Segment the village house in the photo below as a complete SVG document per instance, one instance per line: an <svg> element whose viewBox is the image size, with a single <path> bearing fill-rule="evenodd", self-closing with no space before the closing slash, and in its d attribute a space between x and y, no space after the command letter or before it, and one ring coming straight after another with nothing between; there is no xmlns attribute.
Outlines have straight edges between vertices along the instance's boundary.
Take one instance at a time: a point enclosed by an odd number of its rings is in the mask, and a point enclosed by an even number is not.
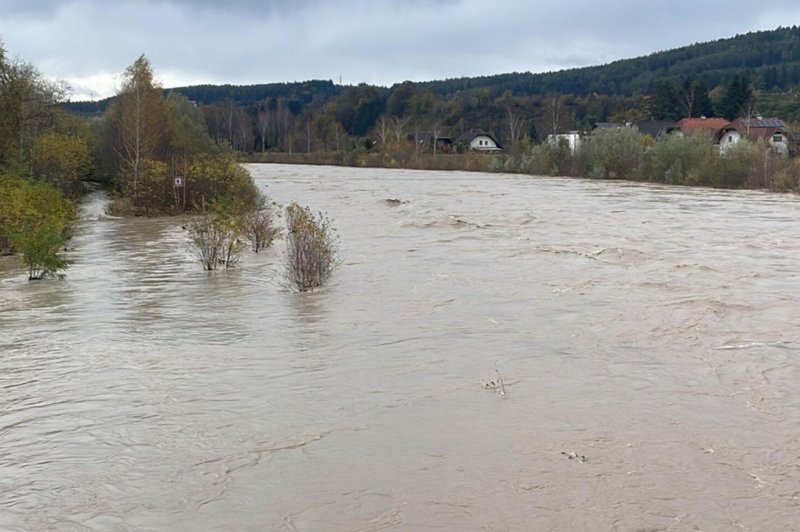
<svg viewBox="0 0 800 532"><path fill-rule="evenodd" d="M671 121L659 120L642 120L644 121L626 122L598 122L594 124L593 130L614 130L629 127L635 127L642 135L648 135L655 139L660 137L666 134L675 128L675 123Z"/></svg>
<svg viewBox="0 0 800 532"><path fill-rule="evenodd" d="M556 146L563 142L569 147L570 151L573 155L576 154L580 146L581 140L581 133L575 129L566 133L549 134L546 140L548 144Z"/></svg>
<svg viewBox="0 0 800 532"><path fill-rule="evenodd" d="M593 129L608 130L613 130L632 126L631 122L596 122L593 127Z"/></svg>
<svg viewBox="0 0 800 532"><path fill-rule="evenodd" d="M650 136L653 139L657 139L667 134L668 131L675 126L675 122L663 120L647 120L643 121L637 121L632 124L641 134Z"/></svg>
<svg viewBox="0 0 800 532"><path fill-rule="evenodd" d="M635 127L641 134L650 136L655 139L667 134L688 134L705 136L719 146L722 155L739 141L746 138L749 142L765 141L775 152L785 156L795 156L800 150L800 136L788 130L784 122L777 118L759 118L741 118L731 122L723 118L714 117L684 118L677 122L661 121L617 122L597 122L592 129L609 131L627 127ZM581 136L576 130L563 134L548 135L546 142L553 144L563 141L568 143L573 155L581 144Z"/></svg>
<svg viewBox="0 0 800 532"><path fill-rule="evenodd" d="M769 144L775 152L787 157L794 151L792 137L787 130L784 122L780 119L756 117L757 118L740 118L719 129L714 139L719 146L720 152L723 154L742 139L746 139L752 142L762 140Z"/></svg>
<svg viewBox="0 0 800 532"><path fill-rule="evenodd" d="M716 135L720 130L728 125L730 122L723 118L714 118L700 117L698 118L683 118L671 127L667 128L667 133L693 134L706 136L711 139L714 139Z"/></svg>
<svg viewBox="0 0 800 532"><path fill-rule="evenodd" d="M478 129L474 129L460 135L454 142L452 137L446 133L439 131L423 131L407 135L410 141L418 143L419 146L424 152L433 151L435 146L435 153L452 153L456 151L498 152L504 150L493 135L483 130Z"/></svg>
<svg viewBox="0 0 800 532"><path fill-rule="evenodd" d="M452 153L454 144L451 137L445 133L438 131L423 131L416 134L416 139L423 151L434 150L438 153ZM413 140L413 136L409 135L410 139Z"/></svg>
<svg viewBox="0 0 800 532"><path fill-rule="evenodd" d="M458 145L465 145L470 151L487 152L496 152L503 151L503 147L499 143L491 134L483 130L477 129L473 129L463 134L456 143Z"/></svg>

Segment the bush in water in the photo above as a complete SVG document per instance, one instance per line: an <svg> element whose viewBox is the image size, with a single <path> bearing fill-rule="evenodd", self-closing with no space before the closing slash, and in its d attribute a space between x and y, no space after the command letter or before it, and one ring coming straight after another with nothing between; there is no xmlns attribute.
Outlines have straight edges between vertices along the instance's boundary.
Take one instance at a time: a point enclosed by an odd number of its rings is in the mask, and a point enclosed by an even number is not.
<svg viewBox="0 0 800 532"><path fill-rule="evenodd" d="M223 265L227 268L231 268L238 263L241 251L246 247L243 241L246 232L243 220L244 216L228 203L223 201L215 204L211 212L202 214L190 223L187 228L189 232L192 250L203 266L206 271L216 270L219 265Z"/></svg>
<svg viewBox="0 0 800 532"><path fill-rule="evenodd" d="M280 232L275 225L275 218L273 207L261 193L257 192L258 196L255 200L248 197L246 202L242 202L240 198L222 198L214 203L210 212L202 214L188 224L187 228L189 232L192 251L206 270L215 270L220 265L230 268L237 264L249 238L253 251L257 252L271 245Z"/></svg>
<svg viewBox="0 0 800 532"><path fill-rule="evenodd" d="M50 275L56 275L68 266L68 261L58 255L67 239L75 213L74 205L52 186L42 183L38 183L16 176L0 174L0 251L20 252L24 263L28 267L29 279L41 279Z"/></svg>
<svg viewBox="0 0 800 532"><path fill-rule="evenodd" d="M559 176L570 175L573 159L571 151L566 141L555 143L547 142L533 147L523 156L520 165L520 170L526 173L537 175Z"/></svg>
<svg viewBox="0 0 800 532"><path fill-rule="evenodd" d="M598 129L582 142L579 152L579 157L587 168L589 177L605 179L634 179L640 167L645 153L645 138L634 127L621 127L617 129L609 130Z"/></svg>
<svg viewBox="0 0 800 532"><path fill-rule="evenodd" d="M58 275L60 271L66 269L69 263L65 258L61 257L58 253L65 243L66 239L62 231L52 223L44 223L19 234L14 240L17 247L22 254L23 261L28 268L29 280L40 280L46 277Z"/></svg>
<svg viewBox="0 0 800 532"><path fill-rule="evenodd" d="M668 184L681 185L711 185L714 181L714 176L720 164L719 149L708 136L691 134L673 134L660 137L647 152L640 174L642 178L652 181Z"/></svg>
<svg viewBox="0 0 800 532"><path fill-rule="evenodd" d="M244 230L251 243L253 251L257 253L262 250L270 246L280 233L280 229L275 224L275 213L272 204L268 203L263 196L258 202L257 207L250 210L244 213L242 219Z"/></svg>
<svg viewBox="0 0 800 532"><path fill-rule="evenodd" d="M296 203L292 203L286 209L287 236L286 241L286 269L285 274L290 286L298 291L303 292L322 286L330 276L336 264L336 253L338 240L329 218L321 213L314 215L308 207L302 207Z"/></svg>

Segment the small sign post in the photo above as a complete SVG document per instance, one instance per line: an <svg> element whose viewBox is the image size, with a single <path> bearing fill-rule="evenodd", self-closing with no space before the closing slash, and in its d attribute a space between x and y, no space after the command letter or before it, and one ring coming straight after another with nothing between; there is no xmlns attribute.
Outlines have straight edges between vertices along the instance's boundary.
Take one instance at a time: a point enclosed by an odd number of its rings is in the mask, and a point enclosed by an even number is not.
<svg viewBox="0 0 800 532"><path fill-rule="evenodd" d="M173 180L174 189L176 201L176 208L178 202L179 196L178 189L182 189L182 204L181 209L185 211L186 197L186 190L184 178L183 176L175 176Z"/></svg>

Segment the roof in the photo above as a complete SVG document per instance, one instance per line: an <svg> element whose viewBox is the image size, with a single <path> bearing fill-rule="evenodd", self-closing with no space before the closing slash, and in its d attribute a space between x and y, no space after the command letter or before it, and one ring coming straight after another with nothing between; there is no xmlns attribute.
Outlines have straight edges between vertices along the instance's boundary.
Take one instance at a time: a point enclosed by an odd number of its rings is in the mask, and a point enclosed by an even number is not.
<svg viewBox="0 0 800 532"><path fill-rule="evenodd" d="M463 140L467 142L471 142L479 136L485 136L491 139L497 146L497 147L502 149L502 147L495 137L491 134L481 129L472 129L468 131L461 134L455 142L459 142Z"/></svg>
<svg viewBox="0 0 800 532"><path fill-rule="evenodd" d="M617 129L629 125L625 122L596 122L594 126L595 129Z"/></svg>
<svg viewBox="0 0 800 532"><path fill-rule="evenodd" d="M703 117L699 118L683 118L675 124L675 128L685 132L705 130L711 130L716 131L728 125L729 121L723 118L708 118Z"/></svg>
<svg viewBox="0 0 800 532"><path fill-rule="evenodd" d="M743 127L758 128L773 128L778 129L786 127L784 122L777 118L762 118L742 118L733 122L736 123L740 123Z"/></svg>
<svg viewBox="0 0 800 532"><path fill-rule="evenodd" d="M786 130L784 122L776 118L767 118L769 119L757 118L752 119L746 118L740 118L730 123L726 126L720 129L715 136L716 141L720 139L729 131L736 131L742 136L752 141L756 141L760 139L768 139L776 134L786 134L790 139L791 137Z"/></svg>
<svg viewBox="0 0 800 532"><path fill-rule="evenodd" d="M416 133L416 137L418 142L425 144L432 144L435 137L437 143L451 144L453 139L447 134L441 132L437 134L431 131L420 131ZM410 140L414 140L415 134L411 133L408 136Z"/></svg>
<svg viewBox="0 0 800 532"><path fill-rule="evenodd" d="M659 120L649 120L647 121L638 121L633 124L641 134L649 135L655 139L664 133L670 128L675 126L675 123L671 121Z"/></svg>

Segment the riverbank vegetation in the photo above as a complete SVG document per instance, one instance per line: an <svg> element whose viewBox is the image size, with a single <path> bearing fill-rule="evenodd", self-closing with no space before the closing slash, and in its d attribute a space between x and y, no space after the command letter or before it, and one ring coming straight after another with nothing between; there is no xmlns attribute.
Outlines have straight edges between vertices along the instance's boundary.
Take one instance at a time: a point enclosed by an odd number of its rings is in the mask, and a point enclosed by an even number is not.
<svg viewBox="0 0 800 532"><path fill-rule="evenodd" d="M13 250L21 253L23 262L28 268L29 279L41 279L50 275L56 275L66 268L68 262L60 255L69 234L69 230L75 214L74 204L63 196L52 186L26 178L7 174L0 174L0 248L9 252Z"/></svg>
<svg viewBox="0 0 800 532"><path fill-rule="evenodd" d="M80 193L80 180L91 173L92 164L88 152L88 130L81 121L56 107L65 94L63 85L46 81L32 65L8 57L0 41L0 253L19 253L28 271L29 279L41 279L47 276L59 274L67 265L67 260L61 254L75 216L75 204L70 200Z"/></svg>
<svg viewBox="0 0 800 532"><path fill-rule="evenodd" d="M223 199L244 208L255 208L262 200L249 174L238 164L229 151L215 144L207 134L201 112L183 96L173 93L166 96L155 78L150 62L145 56L140 56L124 73L121 88L117 96L107 109L99 126L101 133L98 145L101 169L113 184L116 197L111 207L112 212L119 215L146 216L182 213L204 212L207 204Z"/></svg>
<svg viewBox="0 0 800 532"><path fill-rule="evenodd" d="M249 174L226 147L217 145L207 133L201 111L180 94L165 94L156 81L150 63L143 55L124 71L120 92L102 116L80 117L66 112L61 105L68 92L66 85L45 80L32 65L9 58L0 42L0 253L18 253L29 270L29 278L38 279L62 272L69 262L62 256L76 212L76 203L87 190L101 186L110 188L113 199L109 209L115 215L140 216L186 213L213 213L213 226L235 225L241 233L254 233L254 247L261 250L276 235L269 225L272 219L265 213L267 200L258 190ZM235 262L238 238L227 240L222 256L226 265ZM231 206L230 217L235 218L235 224L219 215L222 204Z"/></svg>
<svg viewBox="0 0 800 532"><path fill-rule="evenodd" d="M510 157L503 162L506 167L518 167L520 171L533 174L587 177L602 179L625 179L675 185L685 185L730 188L764 189L784 192L797 190L800 185L800 159L788 159L776 153L766 141L737 143L721 154L719 148L706 135L690 134L667 135L655 140L631 127L624 127L619 129L597 131L585 139L578 150L572 151L566 143L547 143L533 147L518 158Z"/></svg>

